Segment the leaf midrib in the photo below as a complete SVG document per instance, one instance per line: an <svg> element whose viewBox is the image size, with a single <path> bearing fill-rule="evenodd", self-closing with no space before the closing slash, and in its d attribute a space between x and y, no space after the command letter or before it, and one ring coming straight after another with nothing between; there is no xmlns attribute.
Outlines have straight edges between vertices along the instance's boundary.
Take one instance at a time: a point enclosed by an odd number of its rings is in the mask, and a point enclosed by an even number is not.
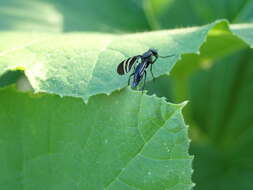
<svg viewBox="0 0 253 190"><path fill-rule="evenodd" d="M143 142L145 142L138 152L132 157L120 171L111 182L107 185L105 185L105 190L107 190L111 184L113 184L116 180L120 180L119 178L122 173L124 172L123 168L128 168L128 167L133 160L137 158L137 156L141 155L141 154L143 150L156 134L163 128L167 121L173 117L174 115L175 114L176 114L179 109L177 107L176 109L172 111L174 112L168 117L168 119L164 121L160 128L156 130L150 138L146 141ZM127 185L129 185L128 183Z"/></svg>

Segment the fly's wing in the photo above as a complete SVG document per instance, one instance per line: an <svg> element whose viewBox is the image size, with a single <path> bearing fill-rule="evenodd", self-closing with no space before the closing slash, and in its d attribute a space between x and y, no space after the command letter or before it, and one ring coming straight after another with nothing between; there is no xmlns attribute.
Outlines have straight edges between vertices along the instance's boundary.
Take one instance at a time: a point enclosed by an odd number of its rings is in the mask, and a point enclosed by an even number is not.
<svg viewBox="0 0 253 190"><path fill-rule="evenodd" d="M117 68L117 72L119 75L123 75L129 72L134 64L138 62L138 61L141 57L139 54L138 56L134 56L127 59L123 61L119 64Z"/></svg>

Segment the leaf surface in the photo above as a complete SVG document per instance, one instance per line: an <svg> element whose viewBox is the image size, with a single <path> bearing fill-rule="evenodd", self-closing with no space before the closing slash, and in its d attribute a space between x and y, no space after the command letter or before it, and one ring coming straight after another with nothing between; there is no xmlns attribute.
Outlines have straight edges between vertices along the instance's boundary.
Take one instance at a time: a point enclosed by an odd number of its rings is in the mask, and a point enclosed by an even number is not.
<svg viewBox="0 0 253 190"><path fill-rule="evenodd" d="M251 189L252 163L253 155L250 149L253 145L252 120L253 116L251 110L253 104L252 97L253 91L251 85L253 73L253 64L252 49L248 49L229 56L218 61L214 66L207 70L198 72L192 77L190 89L190 99L192 103L192 108L193 118L198 127L199 132L199 136L194 142L191 151L193 153L199 155L195 162L196 171L194 178L197 184L196 188L200 189L204 188L210 190L214 188L219 187L218 189L236 189L240 188L247 189ZM207 163L212 163L209 168ZM205 109L205 114L203 114L203 109ZM214 183L209 183L211 179ZM240 176L237 175L239 171Z"/></svg>
<svg viewBox="0 0 253 190"><path fill-rule="evenodd" d="M59 11L53 6L45 1L39 0L7 0L9 1L4 0L0 0L0 30L3 31L13 30L18 31L29 31L50 32L54 32L58 33L58 32L62 31L63 17Z"/></svg>
<svg viewBox="0 0 253 190"><path fill-rule="evenodd" d="M55 0L0 0L0 30L8 30L42 32L53 32L57 33L59 32L82 31L94 31L119 33L120 32L131 32L142 31L150 29L149 25L146 19L144 11L142 7L142 3L138 1L132 0L129 1L125 0L120 1L114 0L101 1L99 0L74 0L76 1L63 0L59 1Z"/></svg>
<svg viewBox="0 0 253 190"><path fill-rule="evenodd" d="M116 68L120 62L128 57L141 54L152 47L159 50L160 55L174 54L177 56L167 59L159 59L154 68L154 73L156 77L170 72L174 65L180 58L181 54L192 53L198 53L201 46L205 41L209 32L218 24L221 24L225 21L218 21L201 27L187 28L179 30L175 30L119 35L104 34L96 33L82 33L84 34L75 33L59 35L43 34L37 34L31 35L28 33L1 33L0 44L1 42L0 55L0 75L9 71L19 69L23 70L32 86L36 92L45 92L57 94L61 96L70 96L81 97L86 101L90 96L102 93L108 94L117 89L123 88L127 83L128 75L122 76L117 75ZM237 26L236 30L238 37L244 39L246 43L251 43L247 33L241 31L245 31L245 26L241 29ZM252 32L250 24L246 29ZM151 78L148 74L148 81ZM242 46L242 41L238 46Z"/></svg>
<svg viewBox="0 0 253 190"><path fill-rule="evenodd" d="M156 29L167 28L172 28L185 27L195 25L202 25L206 23L213 22L214 20L226 18L230 23L242 23L246 22L251 23L253 20L253 12L252 14L253 0L198 0L200 1L190 0L187 1L183 0L149 0L144 2L144 7L147 17L150 22L152 27Z"/></svg>
<svg viewBox="0 0 253 190"><path fill-rule="evenodd" d="M191 164L192 158L188 155L189 141L187 135L187 128L183 120L181 112L183 105L169 104L162 99L147 96L127 89L109 95L100 95L92 97L87 105L80 99L68 97L62 98L55 95L21 93L11 88L3 88L0 94L1 105L0 112L1 125L0 130L0 189L21 189L26 190L35 189L90 189L97 190L106 189L110 190L127 189L155 190L174 189L188 189L192 188L191 177Z"/></svg>

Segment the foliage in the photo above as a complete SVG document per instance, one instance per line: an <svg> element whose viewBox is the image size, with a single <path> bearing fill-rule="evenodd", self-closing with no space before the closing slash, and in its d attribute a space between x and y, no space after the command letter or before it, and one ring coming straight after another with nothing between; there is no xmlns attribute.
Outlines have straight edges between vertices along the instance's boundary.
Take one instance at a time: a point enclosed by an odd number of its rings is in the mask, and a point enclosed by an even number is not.
<svg viewBox="0 0 253 190"><path fill-rule="evenodd" d="M187 130L181 112L185 103L177 104L167 103L164 99L149 95L154 94L176 103L191 100L184 112L185 120L190 126L191 145L190 152L195 156L193 180L196 184L196 189L251 189L253 153L249 150L252 145L252 115L249 109L253 106L251 81L253 70L252 64L253 28L252 0L203 0L199 1L169 0L126 0L122 1L114 0L101 1L97 0L74 1L66 0L59 1L53 0L0 0L0 121L0 189L73 189L162 190L166 189L189 190L194 186L191 180L192 171L191 167L192 157L188 155L189 143ZM118 76L115 71L118 63L127 57L142 53L151 47L158 48L160 55L177 54L170 59L159 59L154 66L155 82L150 81L147 87L149 96L126 88L128 76ZM23 90L21 79L24 74L33 92L21 92L16 90L13 84L17 83L17 88Z"/></svg>

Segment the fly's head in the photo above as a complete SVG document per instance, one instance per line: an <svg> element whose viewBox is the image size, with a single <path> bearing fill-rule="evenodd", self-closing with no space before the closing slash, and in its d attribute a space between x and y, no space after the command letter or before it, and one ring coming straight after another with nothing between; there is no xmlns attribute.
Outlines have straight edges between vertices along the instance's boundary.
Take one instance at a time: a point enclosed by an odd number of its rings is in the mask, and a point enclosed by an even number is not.
<svg viewBox="0 0 253 190"><path fill-rule="evenodd" d="M150 48L149 50L152 54L153 56L157 58L158 56L158 51L154 48Z"/></svg>

